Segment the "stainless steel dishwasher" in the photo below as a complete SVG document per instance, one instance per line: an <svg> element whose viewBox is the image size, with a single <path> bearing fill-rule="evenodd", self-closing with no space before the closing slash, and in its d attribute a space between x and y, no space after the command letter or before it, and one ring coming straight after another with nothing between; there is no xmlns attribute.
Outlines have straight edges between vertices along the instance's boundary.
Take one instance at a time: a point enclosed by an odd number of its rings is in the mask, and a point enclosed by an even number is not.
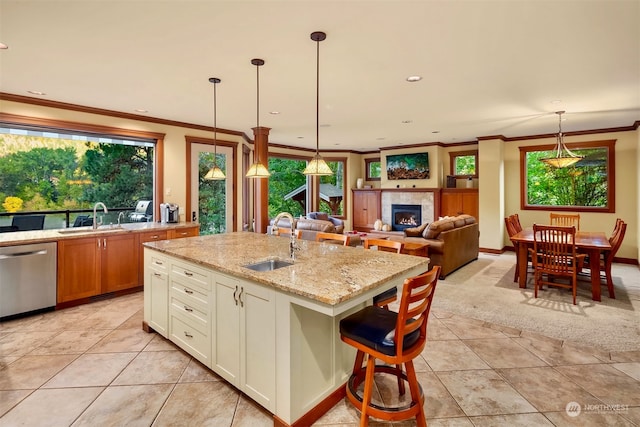
<svg viewBox="0 0 640 427"><path fill-rule="evenodd" d="M43 243L0 247L0 320L12 317L20 314L52 308L56 306L56 265L57 243Z"/></svg>

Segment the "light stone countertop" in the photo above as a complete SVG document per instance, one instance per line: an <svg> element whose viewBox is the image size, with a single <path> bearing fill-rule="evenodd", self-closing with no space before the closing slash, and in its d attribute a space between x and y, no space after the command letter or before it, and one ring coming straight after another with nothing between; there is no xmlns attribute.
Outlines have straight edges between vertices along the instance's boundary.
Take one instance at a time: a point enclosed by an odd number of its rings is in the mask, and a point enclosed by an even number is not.
<svg viewBox="0 0 640 427"><path fill-rule="evenodd" d="M74 228L38 230L28 231L8 232L0 233L0 247L15 245L40 243L47 242L53 242L65 239L96 236L98 235L102 236L136 232L140 232L157 230L158 231L183 228L197 226L198 223L191 222L171 223L141 222L139 223L128 223L122 224L122 228L113 228L108 225L101 226L98 231L93 230L91 226Z"/></svg>
<svg viewBox="0 0 640 427"><path fill-rule="evenodd" d="M145 243L145 247L233 276L246 279L330 305L334 306L401 276L408 271L421 268L420 273L428 270L429 258L366 250L361 247L345 247L340 245L303 240L296 241L300 249L296 253L296 259L293 265L266 272L260 272L249 269L243 266L270 259L289 260L289 238L247 232L235 232L215 235Z"/></svg>

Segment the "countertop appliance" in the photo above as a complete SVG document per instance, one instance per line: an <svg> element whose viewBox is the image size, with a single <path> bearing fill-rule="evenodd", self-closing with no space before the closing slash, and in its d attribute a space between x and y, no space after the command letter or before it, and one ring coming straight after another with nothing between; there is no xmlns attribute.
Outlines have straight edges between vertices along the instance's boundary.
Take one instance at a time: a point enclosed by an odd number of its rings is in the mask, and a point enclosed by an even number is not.
<svg viewBox="0 0 640 427"><path fill-rule="evenodd" d="M170 223L178 223L179 221L179 205L172 203L168 203L166 204L167 214L167 222Z"/></svg>
<svg viewBox="0 0 640 427"><path fill-rule="evenodd" d="M56 302L56 272L57 246L55 242L0 247L0 319L10 318L21 314L55 308Z"/></svg>

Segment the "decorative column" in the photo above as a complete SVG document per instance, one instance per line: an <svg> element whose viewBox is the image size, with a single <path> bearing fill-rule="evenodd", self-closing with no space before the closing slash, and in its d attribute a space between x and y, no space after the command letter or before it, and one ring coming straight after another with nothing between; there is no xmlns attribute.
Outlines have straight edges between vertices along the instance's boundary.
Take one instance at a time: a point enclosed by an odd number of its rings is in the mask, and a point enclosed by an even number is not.
<svg viewBox="0 0 640 427"><path fill-rule="evenodd" d="M254 180L254 208L255 232L263 234L267 232L267 226L269 225L268 210L268 186L269 182L268 178L259 178ZM266 127L252 127L254 134L254 162L262 163L266 168L268 165L268 139L270 128Z"/></svg>

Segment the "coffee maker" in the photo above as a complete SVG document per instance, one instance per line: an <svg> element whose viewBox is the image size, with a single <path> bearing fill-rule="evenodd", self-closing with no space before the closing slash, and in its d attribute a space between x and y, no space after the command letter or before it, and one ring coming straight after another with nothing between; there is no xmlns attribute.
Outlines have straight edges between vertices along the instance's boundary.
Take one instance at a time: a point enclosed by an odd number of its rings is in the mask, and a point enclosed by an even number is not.
<svg viewBox="0 0 640 427"><path fill-rule="evenodd" d="M179 205L172 203L161 203L160 206L160 211L161 223L179 223Z"/></svg>

